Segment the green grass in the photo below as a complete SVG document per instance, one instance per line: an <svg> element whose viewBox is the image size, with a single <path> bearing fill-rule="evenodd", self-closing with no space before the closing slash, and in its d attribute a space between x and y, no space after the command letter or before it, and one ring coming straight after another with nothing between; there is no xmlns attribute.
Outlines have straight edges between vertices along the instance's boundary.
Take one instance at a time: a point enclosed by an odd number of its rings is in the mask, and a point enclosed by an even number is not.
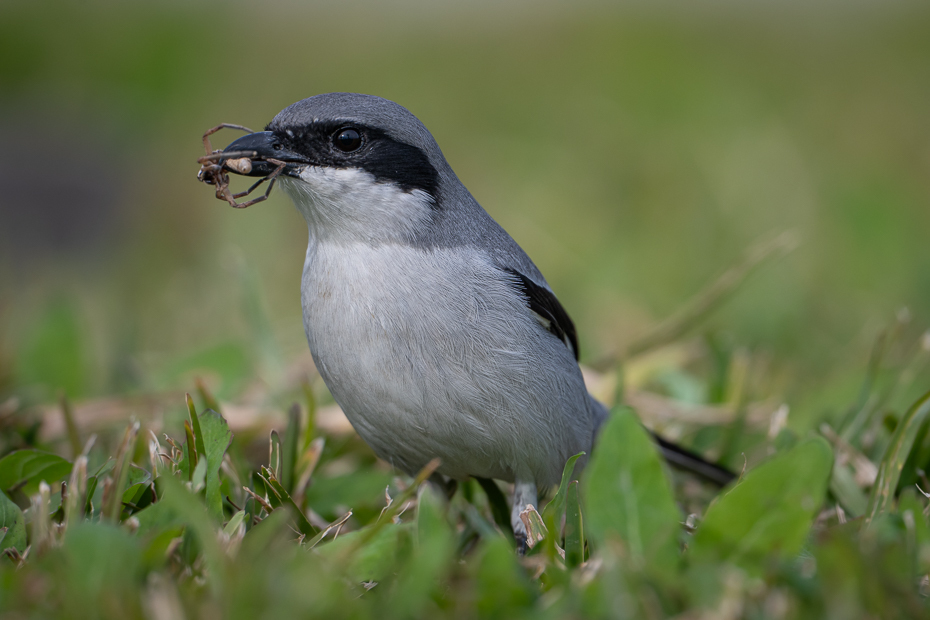
<svg viewBox="0 0 930 620"><path fill-rule="evenodd" d="M928 149L930 142L930 13L924 3L814 8L784 3L714 4L667 7L433 5L400 12L376 4L104 3L5 3L0 10L0 481L4 557L0 557L0 615L18 617L405 616L773 618L926 617L930 547L927 506L930 437L925 394L930 386L930 287ZM592 390L615 409L580 483L566 483L530 519L536 545L521 561L494 518L501 509L476 482L464 483L449 503L378 461L345 422L309 361L297 293L307 228L282 194L242 212L226 208L194 176L202 131L224 121L260 127L284 106L309 95L340 89L380 94L406 105L428 125L464 184L535 260L577 324ZM722 492L664 468L629 411L651 426L744 474L738 486ZM766 246L778 260L759 260Z"/></svg>
<svg viewBox="0 0 930 620"><path fill-rule="evenodd" d="M341 475L328 474L337 463L371 458L363 446L338 440L315 431L314 416L295 405L283 435L273 432L266 463L257 464L240 455L244 447L220 413L188 401L185 440L155 435L134 422L117 441L115 455L90 441L72 461L34 448L18 449L0 460L0 541L6 556L0 564L0 610L21 617L163 618L169 615L241 617L289 615L329 617L579 617L667 617L685 613L720 617L791 618L843 616L921 617L927 613L926 580L930 565L930 529L927 500L900 482L902 467L920 446L915 440L926 421L928 393L901 422L879 461L875 483L853 485L869 497L869 511L862 515L828 489L853 472L846 455L869 461L852 446L835 451L822 436L802 440L785 431L766 443L772 454L695 515L681 510L682 497L698 502L692 482L668 471L632 409L617 406L602 432L579 489L568 462L562 486L542 513L527 512L533 547L524 559L516 555L512 538L497 526L487 498L475 480L466 481L450 501L425 482L435 463L414 479L395 477L372 463ZM313 489L340 479L341 506L314 501ZM377 487L357 482L380 470Z"/></svg>

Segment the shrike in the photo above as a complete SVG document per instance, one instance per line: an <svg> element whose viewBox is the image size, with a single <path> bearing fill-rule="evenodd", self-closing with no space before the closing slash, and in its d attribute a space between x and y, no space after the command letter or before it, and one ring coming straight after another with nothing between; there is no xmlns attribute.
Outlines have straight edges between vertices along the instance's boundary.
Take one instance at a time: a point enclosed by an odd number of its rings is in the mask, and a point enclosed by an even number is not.
<svg viewBox="0 0 930 620"><path fill-rule="evenodd" d="M263 131L247 135L228 145L226 152L254 152L249 176L264 176L285 161L279 179L308 224L309 236L301 287L304 327L314 362L333 396L359 434L383 460L412 475L437 456L442 460L438 472L458 481L470 476L514 482L511 522L521 548L527 535L519 513L529 504L537 504L538 490L558 483L566 459L580 452L589 453L608 410L587 392L577 360L579 352L575 326L536 266L519 246L476 201L450 167L432 135L414 115L396 103L366 94L330 93L304 99L282 110Z"/></svg>

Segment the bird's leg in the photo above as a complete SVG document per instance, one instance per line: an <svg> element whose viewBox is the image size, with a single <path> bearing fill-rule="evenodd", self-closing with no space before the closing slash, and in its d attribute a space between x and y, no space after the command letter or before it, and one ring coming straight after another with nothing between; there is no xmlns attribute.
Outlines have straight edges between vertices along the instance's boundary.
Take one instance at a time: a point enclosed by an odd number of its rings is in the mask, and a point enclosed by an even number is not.
<svg viewBox="0 0 930 620"><path fill-rule="evenodd" d="M511 517L511 522L517 546L518 554L522 556L527 552L527 531L525 525L519 515L525 510L528 505L536 506L538 502L537 488L534 482L522 480L515 480L512 502Z"/></svg>

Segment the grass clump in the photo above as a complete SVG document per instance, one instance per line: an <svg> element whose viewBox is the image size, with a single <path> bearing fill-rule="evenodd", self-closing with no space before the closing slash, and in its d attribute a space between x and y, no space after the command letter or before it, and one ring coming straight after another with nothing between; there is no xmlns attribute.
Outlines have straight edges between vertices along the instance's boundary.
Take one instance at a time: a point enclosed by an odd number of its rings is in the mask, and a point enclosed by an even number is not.
<svg viewBox="0 0 930 620"><path fill-rule="evenodd" d="M199 410L190 397L177 439L133 423L121 434L89 441L72 460L34 447L19 448L0 459L0 542L6 556L0 564L0 610L21 617L57 616L123 618L302 616L325 617L710 617L795 618L837 616L922 617L925 613L930 540L926 497L898 484L909 460L924 447L928 395L920 399L888 434L880 458L870 459L856 447L862 436L836 450L824 436L786 437L784 430L766 443L770 455L747 469L738 482L707 503L714 493L666 467L632 408L616 405L580 483L572 479L574 459L568 462L562 485L545 508L525 511L532 548L523 559L516 555L512 538L495 523L493 503L476 481L465 481L450 501L427 482L436 461L413 479L397 476L372 460L355 437L321 431L312 412L293 405L280 434L272 431L267 457L251 460L258 438L234 436L216 401L201 384ZM852 483L867 499L868 512L859 514L834 491L852 468L844 454L853 451L880 472L867 484ZM314 489L341 488L328 504Z"/></svg>

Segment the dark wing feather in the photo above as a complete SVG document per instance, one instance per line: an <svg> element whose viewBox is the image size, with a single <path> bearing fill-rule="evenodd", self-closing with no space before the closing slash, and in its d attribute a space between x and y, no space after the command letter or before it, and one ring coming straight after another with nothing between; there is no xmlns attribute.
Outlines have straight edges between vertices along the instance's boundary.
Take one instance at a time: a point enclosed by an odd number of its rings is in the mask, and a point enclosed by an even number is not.
<svg viewBox="0 0 930 620"><path fill-rule="evenodd" d="M547 329L572 349L575 359L579 358L579 350L575 326L553 292L537 284L522 274L509 268L503 270L515 277L514 286L526 297L529 308L538 315L548 321Z"/></svg>
<svg viewBox="0 0 930 620"><path fill-rule="evenodd" d="M669 464L692 473L721 487L725 486L737 478L736 474L723 466L710 462L693 452L667 440L654 432L651 433L659 447L661 453Z"/></svg>

